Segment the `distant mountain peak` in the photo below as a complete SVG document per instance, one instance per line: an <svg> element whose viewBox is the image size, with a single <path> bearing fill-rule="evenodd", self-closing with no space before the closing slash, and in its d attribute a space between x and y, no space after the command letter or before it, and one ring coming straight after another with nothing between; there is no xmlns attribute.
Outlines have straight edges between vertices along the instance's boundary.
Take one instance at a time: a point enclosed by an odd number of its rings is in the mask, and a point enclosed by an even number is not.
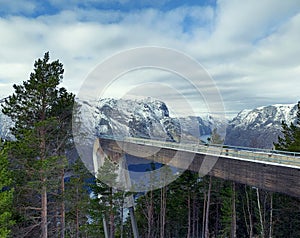
<svg viewBox="0 0 300 238"><path fill-rule="evenodd" d="M204 117L196 116L192 116L177 118L171 117L167 105L163 102L153 98L133 99L125 99L106 98L97 100L77 100L81 107L81 125L86 135L96 136L107 135L111 135L119 137L126 136L151 138L155 139L157 138L174 141L179 141L182 135L193 138L208 138L215 127L220 131L227 127L226 132L225 144L232 145L265 148L271 149L281 133L281 122L284 121L288 124L294 123L297 115L297 104L278 104L259 107L251 110L247 109L240 111L238 115L228 122L210 115ZM10 138L9 128L11 125L12 121L0 112L0 133L3 138Z"/></svg>
<svg viewBox="0 0 300 238"><path fill-rule="evenodd" d="M212 128L220 126L221 122L211 117L207 119L202 119L201 117L193 116L178 118L171 117L167 105L163 102L159 100L151 98L137 99L122 99L107 98L89 102L81 101L83 114L86 112L91 116L81 118L84 122L83 125L90 126L85 130L97 136L117 136L121 137L125 136L162 139L164 140L179 141L181 137L198 139L205 135L206 136L211 134Z"/></svg>
<svg viewBox="0 0 300 238"><path fill-rule="evenodd" d="M273 142L277 142L278 136L281 135L281 122L284 121L288 124L294 123L297 116L297 104L276 104L272 105L260 107L250 110L243 110L234 118L229 123L227 130L225 143L231 145L244 146L262 148L269 148L269 149L273 147Z"/></svg>

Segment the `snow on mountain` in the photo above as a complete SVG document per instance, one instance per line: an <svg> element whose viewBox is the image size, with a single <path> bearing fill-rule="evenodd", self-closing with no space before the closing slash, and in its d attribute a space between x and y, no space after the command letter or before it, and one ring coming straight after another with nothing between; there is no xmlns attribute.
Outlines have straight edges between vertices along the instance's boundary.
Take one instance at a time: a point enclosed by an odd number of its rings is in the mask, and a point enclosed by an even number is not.
<svg viewBox="0 0 300 238"><path fill-rule="evenodd" d="M168 109L165 103L155 100L149 99L140 100L136 101L132 100L105 98L107 99L93 100L77 100L77 102L80 106L80 112L75 117L78 123L77 126L73 119L73 130L76 147L81 157L90 170L93 170L93 162L89 159L93 157L94 144L98 136L99 137L112 136L117 139L124 137L134 137L159 139L173 141L178 141L180 138L180 128L178 120L170 117Z"/></svg>
<svg viewBox="0 0 300 238"><path fill-rule="evenodd" d="M3 139L11 139L13 138L12 134L11 134L9 129L12 125L12 121L7 116L3 114L1 110L0 111L0 137Z"/></svg>
<svg viewBox="0 0 300 238"><path fill-rule="evenodd" d="M193 116L182 118L174 118L170 117L167 105L163 102L149 98L138 100L114 99L108 98L95 101L83 101L79 103L82 105L81 114L84 115L91 115L87 117L83 116L83 126L87 128L84 130L97 136L132 137L136 137L158 139L173 141L180 141L183 137L188 140L192 139L193 140L202 136L209 136L214 128L214 124L217 120L211 117L204 119L200 117ZM217 125L221 126L221 122L219 120Z"/></svg>
<svg viewBox="0 0 300 238"><path fill-rule="evenodd" d="M229 122L226 135L225 144L231 145L251 147L272 149L273 145L273 142L277 142L279 134L281 136L281 122L284 121L289 124L295 122L297 111L297 105L293 104L277 104L273 105L261 107L251 110L244 110L239 113L233 120Z"/></svg>
<svg viewBox="0 0 300 238"><path fill-rule="evenodd" d="M271 149L281 133L281 122L284 121L289 124L295 122L297 111L297 105L293 104L279 104L261 107L251 110L243 110L233 119L226 126L226 121L210 116L205 117L191 116L183 118L174 118L170 117L167 105L163 102L149 98L141 100L136 100L114 99L109 98L97 100L79 100L80 108L79 121L80 132L84 134L85 138L92 144L97 136L107 136L122 137L126 136L159 139L173 141L180 141L183 136L190 139L201 138L201 139L209 137L214 127L220 132L227 126L225 144L230 145L264 148ZM0 134L2 138L10 138L9 128L12 122L0 112Z"/></svg>
<svg viewBox="0 0 300 238"><path fill-rule="evenodd" d="M97 136L101 136L105 135L117 137L129 136L133 137L165 139L165 140L178 141L180 136L180 128L178 120L170 117L168 109L165 103L149 98L142 100L104 99L99 100L95 105L94 110L94 114L95 132Z"/></svg>

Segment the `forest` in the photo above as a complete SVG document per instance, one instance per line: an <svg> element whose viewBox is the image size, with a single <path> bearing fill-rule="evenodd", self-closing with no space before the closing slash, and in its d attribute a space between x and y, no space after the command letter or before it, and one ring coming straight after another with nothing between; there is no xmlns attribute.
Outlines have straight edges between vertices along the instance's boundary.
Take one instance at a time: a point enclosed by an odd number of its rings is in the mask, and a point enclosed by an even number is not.
<svg viewBox="0 0 300 238"><path fill-rule="evenodd" d="M116 180L116 165L108 157L103 166L99 169L97 178L86 169L76 152L72 135L72 112L81 106L76 104L75 95L59 85L63 79L64 70L63 65L59 60L51 61L48 51L43 57L35 61L34 69L29 78L19 85L13 85L14 93L4 100L1 106L2 112L13 121L11 132L15 139L9 140L1 139L0 164L0 237L39 237L43 238L52 237L68 238L75 237L95 238L93 237L125 238L134 237L133 227L136 222L139 237L181 238L236 237L292 237L300 237L300 198L262 190L258 188L219 179L209 176L199 177L198 173L186 171L175 181L158 189L135 193L117 190L104 183L105 179ZM300 152L300 109L299 107L297 124L288 125L283 121L282 126L283 135L275 145L276 149ZM126 201L134 197L134 222L131 218ZM153 177L152 183L165 178Z"/></svg>

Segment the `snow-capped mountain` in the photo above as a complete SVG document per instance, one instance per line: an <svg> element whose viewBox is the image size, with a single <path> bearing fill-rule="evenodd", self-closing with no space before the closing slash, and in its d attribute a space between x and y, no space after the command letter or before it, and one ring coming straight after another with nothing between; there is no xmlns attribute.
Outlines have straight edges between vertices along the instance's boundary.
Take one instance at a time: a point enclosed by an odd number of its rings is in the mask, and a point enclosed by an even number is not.
<svg viewBox="0 0 300 238"><path fill-rule="evenodd" d="M130 100L102 99L97 103L94 118L96 123L95 127L97 136L106 135L112 135L116 137L130 136L134 137L151 138L164 138L168 140L177 141L179 137L180 128L179 127L178 121L170 117L168 109L165 103L148 98L143 100L137 101Z"/></svg>
<svg viewBox="0 0 300 238"><path fill-rule="evenodd" d="M9 128L12 126L12 121L7 116L3 114L1 110L0 111L0 137L3 139L12 139L13 137L10 132Z"/></svg>
<svg viewBox="0 0 300 238"><path fill-rule="evenodd" d="M211 133L211 125L199 117L175 118L170 117L167 105L163 102L149 98L141 100L109 99L102 99L98 101L91 102L83 101L81 102L82 108L81 110L83 115L86 114L93 115L91 119L90 115L86 118L82 117L85 126L87 131L98 136L131 137L136 137L158 139L173 141L179 141L183 136L186 138L199 138L199 135L206 135Z"/></svg>
<svg viewBox="0 0 300 238"><path fill-rule="evenodd" d="M160 101L149 98L141 100L109 99L78 101L81 106L80 113L80 133L84 132L85 136L93 143L95 136L107 136L122 137L127 136L178 141L184 137L190 139L200 138L205 140L205 138L210 136L213 128L217 128L219 132L226 127L226 121L209 116L204 118L200 117L191 116L183 118L173 118L169 115L169 111L167 105ZM271 149L281 133L281 122L284 121L289 124L295 122L297 111L297 105L293 104L277 105L261 107L251 110L243 110L232 120L228 123L226 133L225 144L230 145L263 148ZM9 127L12 125L10 119L3 115L0 110L0 134L2 138L10 138Z"/></svg>
<svg viewBox="0 0 300 238"><path fill-rule="evenodd" d="M277 142L279 134L281 136L281 122L284 121L288 124L295 122L297 111L297 105L293 104L286 104L284 105L278 104L258 108L251 110L244 110L239 113L233 120L229 122L226 135L225 144L231 145L251 147L272 149L273 145L273 142Z"/></svg>
<svg viewBox="0 0 300 238"><path fill-rule="evenodd" d="M98 137L104 136L123 137L134 137L158 139L172 141L179 141L188 142L209 137L215 125L221 127L221 121L211 117L203 118L194 116L175 118L170 116L167 105L163 102L149 98L140 100L114 99L108 98L110 99L101 99L97 101L86 101L80 100L82 120L81 126L86 127L82 130L88 133L86 134L95 135Z"/></svg>

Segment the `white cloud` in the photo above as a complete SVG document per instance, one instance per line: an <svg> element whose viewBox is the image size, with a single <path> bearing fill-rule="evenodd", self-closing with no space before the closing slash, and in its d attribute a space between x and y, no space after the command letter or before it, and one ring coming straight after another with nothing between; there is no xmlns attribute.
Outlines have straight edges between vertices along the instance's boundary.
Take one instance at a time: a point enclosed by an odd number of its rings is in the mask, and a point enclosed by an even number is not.
<svg viewBox="0 0 300 238"><path fill-rule="evenodd" d="M95 66L106 58L120 51L130 48L148 45L167 47L173 48L188 54L195 58L206 67L215 80L225 101L226 107L229 111L235 111L247 107L251 107L268 103L296 102L300 96L295 85L299 86L300 38L300 7L297 1L246 1L228 0L218 2L216 10L210 7L192 7L184 6L165 12L150 8L128 12L96 10L84 10L80 9L63 11L55 15L44 15L37 18L15 17L0 18L0 29L2 37L0 39L0 78L3 82L0 86L0 95L7 92L7 84L19 83L27 78L32 69L34 60L49 50L51 59L59 59L64 64L65 70L64 84L69 89L76 92L87 75Z"/></svg>
<svg viewBox="0 0 300 238"><path fill-rule="evenodd" d="M223 40L242 41L250 41L250 43L272 32L272 30L289 16L299 10L299 3L297 0L283 1L266 0L258 1L245 1L233 0L229 1L223 0L219 2L218 11L217 9L218 14L216 19L217 27L214 33Z"/></svg>

